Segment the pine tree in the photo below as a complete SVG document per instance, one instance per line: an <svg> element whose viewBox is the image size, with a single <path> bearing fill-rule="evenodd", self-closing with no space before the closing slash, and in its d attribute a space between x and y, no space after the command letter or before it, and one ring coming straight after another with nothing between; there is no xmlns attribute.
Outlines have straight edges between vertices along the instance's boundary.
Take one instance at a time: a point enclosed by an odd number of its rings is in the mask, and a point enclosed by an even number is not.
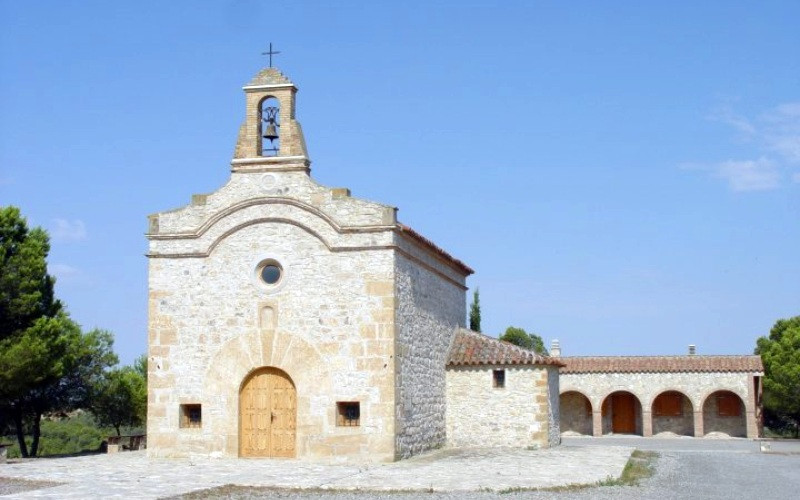
<svg viewBox="0 0 800 500"><path fill-rule="evenodd" d="M473 296L473 301L470 307L469 320L469 327L471 331L481 332L481 316L479 296L479 290L477 287Z"/></svg>

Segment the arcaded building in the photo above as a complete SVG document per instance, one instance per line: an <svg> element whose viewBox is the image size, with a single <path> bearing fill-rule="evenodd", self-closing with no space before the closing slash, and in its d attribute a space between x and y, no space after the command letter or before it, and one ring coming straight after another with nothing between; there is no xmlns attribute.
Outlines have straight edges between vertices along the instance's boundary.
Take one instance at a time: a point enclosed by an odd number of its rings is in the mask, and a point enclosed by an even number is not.
<svg viewBox="0 0 800 500"><path fill-rule="evenodd" d="M715 356L690 354L682 356L619 356L597 357L559 357L563 365L560 374L560 427L563 434L574 435L638 434L646 437L653 436L740 437L755 438L760 436L763 365L760 357L752 355Z"/></svg>

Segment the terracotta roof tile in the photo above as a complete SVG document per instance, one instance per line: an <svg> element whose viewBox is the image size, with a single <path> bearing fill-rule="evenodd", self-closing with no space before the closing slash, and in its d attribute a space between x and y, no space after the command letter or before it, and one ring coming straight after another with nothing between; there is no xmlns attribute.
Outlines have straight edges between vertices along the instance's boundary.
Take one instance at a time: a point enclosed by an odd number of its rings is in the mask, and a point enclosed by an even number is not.
<svg viewBox="0 0 800 500"><path fill-rule="evenodd" d="M457 259L428 239L408 226L398 222L397 229L400 233L408 236L412 239L426 247L438 255L468 276L474 273L474 270L458 259Z"/></svg>
<svg viewBox="0 0 800 500"><path fill-rule="evenodd" d="M541 355L507 342L465 329L459 327L449 353L448 366L479 365L549 365L564 366L558 359Z"/></svg>
<svg viewBox="0 0 800 500"><path fill-rule="evenodd" d="M619 356L597 357L563 357L559 359L565 364L560 370L560 374L585 373L645 373L668 372L764 372L761 356L749 355L717 356L686 355L682 356Z"/></svg>

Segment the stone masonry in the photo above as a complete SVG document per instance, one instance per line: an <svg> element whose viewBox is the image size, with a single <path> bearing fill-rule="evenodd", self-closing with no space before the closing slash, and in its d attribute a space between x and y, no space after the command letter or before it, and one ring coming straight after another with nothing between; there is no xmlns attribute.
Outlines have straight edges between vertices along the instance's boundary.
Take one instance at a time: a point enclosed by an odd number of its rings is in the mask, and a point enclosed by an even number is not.
<svg viewBox="0 0 800 500"><path fill-rule="evenodd" d="M455 340L447 370L447 433L449 446L491 446L545 448L560 444L559 417L559 386L558 361L475 332L460 330ZM499 386L493 378L496 371L503 372L503 384Z"/></svg>
<svg viewBox="0 0 800 500"><path fill-rule="evenodd" d="M246 118L240 132L228 183L212 194L194 195L190 205L149 217L149 348L148 455L155 457L203 455L238 457L241 437L239 400L244 381L259 368L272 367L286 374L296 392L295 448L297 457L332 457L370 461L391 461L445 444L445 363L454 333L465 321L465 280L472 270L396 220L396 208L351 197L347 189L323 187L312 180L302 130L294 115L296 87L275 68L264 70L245 86ZM260 102L270 96L280 102L281 142L277 157L260 156ZM338 402L357 402L361 409L356 426L340 426ZM270 285L260 278L260 270L270 262L282 268L279 282ZM196 426L181 426L188 407L198 409Z"/></svg>

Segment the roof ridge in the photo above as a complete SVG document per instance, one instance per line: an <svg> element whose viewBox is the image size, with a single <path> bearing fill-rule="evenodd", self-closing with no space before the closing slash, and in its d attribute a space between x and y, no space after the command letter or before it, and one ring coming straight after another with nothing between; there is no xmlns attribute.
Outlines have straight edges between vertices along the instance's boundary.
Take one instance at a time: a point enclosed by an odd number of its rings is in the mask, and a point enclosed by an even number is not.
<svg viewBox="0 0 800 500"><path fill-rule="evenodd" d="M468 276L469 275L474 274L474 270L462 261L458 259L448 252L434 243L433 241L427 238L409 226L399 221L395 224L397 229L401 234L406 234L411 238L425 246L433 252L454 266L459 270Z"/></svg>
<svg viewBox="0 0 800 500"><path fill-rule="evenodd" d="M451 347L447 364L452 366L469 365L543 365L565 366L558 358L543 355L537 352L491 336L462 327L457 327Z"/></svg>
<svg viewBox="0 0 800 500"><path fill-rule="evenodd" d="M666 355L664 356L608 356L586 357L565 357L560 359L564 364L561 374L578 373L641 373L668 372L672 373L683 372L764 372L763 363L759 355Z"/></svg>
<svg viewBox="0 0 800 500"><path fill-rule="evenodd" d="M598 358L607 359L630 358L673 358L677 357L696 358L712 358L735 357L760 357L759 355L751 354L696 354L692 355L688 354L677 354L673 355L598 355L576 356L561 356L562 359L585 359Z"/></svg>

